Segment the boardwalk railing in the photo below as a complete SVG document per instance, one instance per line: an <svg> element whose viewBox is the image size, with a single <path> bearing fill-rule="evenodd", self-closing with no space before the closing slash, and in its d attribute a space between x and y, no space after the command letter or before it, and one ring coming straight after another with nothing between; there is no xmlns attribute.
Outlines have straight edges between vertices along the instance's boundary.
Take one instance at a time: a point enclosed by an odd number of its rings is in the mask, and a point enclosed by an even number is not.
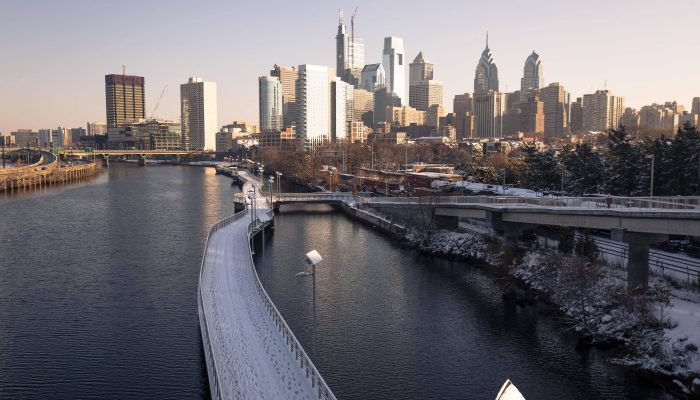
<svg viewBox="0 0 700 400"><path fill-rule="evenodd" d="M480 205L531 206L553 208L584 208L599 209L608 208L608 200L611 209L628 209L632 208L695 211L700 212L700 197L612 197L608 199L604 197L562 197L558 198L540 197L493 196L440 196L436 197L376 197L364 198L365 203L392 203L445 205L449 204Z"/></svg>
<svg viewBox="0 0 700 400"><path fill-rule="evenodd" d="M209 326L206 317L207 314L205 305L202 298L202 273L205 263L207 255L207 248L209 240L213 234L241 218L246 212L239 212L222 220L213 225L208 234L205 244L205 249L200 269L198 296L198 312L200 320L204 323L200 324L202 328L202 336L208 375L210 384L212 391L211 395L214 400L222 400L221 388L220 384L221 380L217 366L216 358L212 350L210 336L208 330Z"/></svg>
<svg viewBox="0 0 700 400"><path fill-rule="evenodd" d="M352 193L344 192L333 193L323 192L317 192L315 193L285 193L273 194L273 202L317 202L332 201L336 202L349 201L355 198Z"/></svg>

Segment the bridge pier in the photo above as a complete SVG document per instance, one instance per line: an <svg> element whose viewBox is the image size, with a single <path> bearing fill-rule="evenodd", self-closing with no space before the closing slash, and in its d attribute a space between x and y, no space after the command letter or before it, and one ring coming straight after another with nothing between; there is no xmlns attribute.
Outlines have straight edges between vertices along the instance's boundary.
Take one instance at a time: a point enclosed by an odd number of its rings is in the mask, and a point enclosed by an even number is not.
<svg viewBox="0 0 700 400"><path fill-rule="evenodd" d="M108 167L109 165L109 155L105 154L103 154L102 157L102 166L104 167Z"/></svg>
<svg viewBox="0 0 700 400"><path fill-rule="evenodd" d="M138 166L146 166L146 157L148 157L144 154L141 154L139 157L138 162Z"/></svg>
<svg viewBox="0 0 700 400"><path fill-rule="evenodd" d="M668 240L668 235L650 233L630 232L625 229L613 228L611 231L611 238L615 240L622 241L628 243L628 263L627 267L628 283L628 288L632 289L638 287L647 288L649 281L649 244L662 242Z"/></svg>
<svg viewBox="0 0 700 400"><path fill-rule="evenodd" d="M433 219L438 229L444 229L453 230L458 228L459 217L453 216L435 215L434 213Z"/></svg>

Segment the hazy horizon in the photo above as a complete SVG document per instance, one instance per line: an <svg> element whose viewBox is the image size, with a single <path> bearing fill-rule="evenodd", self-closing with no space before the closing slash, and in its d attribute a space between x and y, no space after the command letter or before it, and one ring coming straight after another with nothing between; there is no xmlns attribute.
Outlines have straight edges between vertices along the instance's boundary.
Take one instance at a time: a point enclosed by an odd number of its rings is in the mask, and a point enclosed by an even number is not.
<svg viewBox="0 0 700 400"><path fill-rule="evenodd" d="M680 16L700 14L700 1L672 0L661 6L656 2L592 0L577 9L569 3L548 4L542 0L525 3L467 1L456 4L440 0L429 3L433 11L426 10L425 3L412 1L375 3L367 0L331 2L198 2L195 7L182 1L115 2L82 0L66 1L5 1L0 21L7 34L0 37L0 54L3 60L4 82L0 98L0 130L4 135L21 128L85 127L87 121L105 121L104 74L121 73L121 65L126 65L126 74L146 77L146 114L150 117L163 88L167 88L154 117L178 120L180 115L179 86L192 75L217 83L219 126L240 119L258 124L257 76L267 75L274 64L293 66L307 63L334 67L338 8L344 8L347 28L355 6L359 6L355 34L365 40L365 63L380 62L384 36L403 37L408 64L420 50L435 64L435 78L445 84L444 108L450 112L455 94L473 91L474 71L489 31L489 44L499 71L500 91L519 90L524 61L534 49L541 57L545 83L561 82L574 99L605 86L615 94L626 98L626 106L636 107L675 100L689 109L693 96L700 96L700 81L695 76L700 60L700 51L693 41L700 30L689 21L687 30Z"/></svg>

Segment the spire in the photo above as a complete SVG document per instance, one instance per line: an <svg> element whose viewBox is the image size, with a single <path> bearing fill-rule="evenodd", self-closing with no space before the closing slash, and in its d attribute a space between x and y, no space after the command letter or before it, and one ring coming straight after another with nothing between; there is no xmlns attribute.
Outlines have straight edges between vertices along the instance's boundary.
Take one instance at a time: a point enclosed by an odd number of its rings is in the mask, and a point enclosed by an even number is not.
<svg viewBox="0 0 700 400"><path fill-rule="evenodd" d="M490 48L489 47L488 40L488 32L487 30L486 37L486 49Z"/></svg>
<svg viewBox="0 0 700 400"><path fill-rule="evenodd" d="M338 15L339 25L343 25L344 23L344 17L343 10L341 7L338 12Z"/></svg>

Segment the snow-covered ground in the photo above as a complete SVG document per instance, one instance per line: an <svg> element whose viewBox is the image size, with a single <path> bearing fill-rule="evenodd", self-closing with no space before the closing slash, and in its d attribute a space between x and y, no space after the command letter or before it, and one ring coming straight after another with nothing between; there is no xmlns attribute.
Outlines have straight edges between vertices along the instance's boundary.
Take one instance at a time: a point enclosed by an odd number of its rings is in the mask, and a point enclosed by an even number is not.
<svg viewBox="0 0 700 400"><path fill-rule="evenodd" d="M213 233L209 239L201 272L201 299L205 310L208 332L223 399L315 399L319 397L274 320L256 285L257 278L248 245L248 227L252 212L249 207L242 216L229 225ZM261 221L269 219L265 198L258 190L256 201L257 215ZM253 179L244 172L243 179ZM250 188L250 181L244 189Z"/></svg>

